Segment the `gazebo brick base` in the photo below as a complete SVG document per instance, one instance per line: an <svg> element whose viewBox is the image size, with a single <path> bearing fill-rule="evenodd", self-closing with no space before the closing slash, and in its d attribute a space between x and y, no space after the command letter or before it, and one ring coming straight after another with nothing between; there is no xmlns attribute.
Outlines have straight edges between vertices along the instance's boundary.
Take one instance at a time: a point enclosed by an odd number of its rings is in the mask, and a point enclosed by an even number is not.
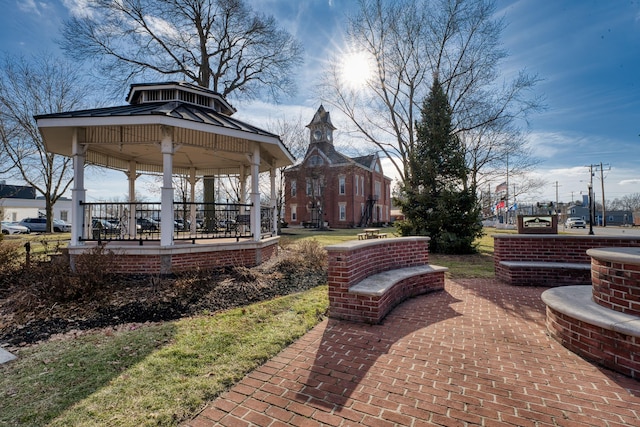
<svg viewBox="0 0 640 427"><path fill-rule="evenodd" d="M166 275L198 270L234 266L254 267L268 260L277 254L279 237L272 237L259 241L248 241L235 243L191 244L183 244L167 247L149 245L143 246L135 246L112 243L106 243L105 249L112 252L114 257L111 271L120 274ZM78 256L92 249L96 245L85 245L81 246L69 247L69 254L72 268Z"/></svg>

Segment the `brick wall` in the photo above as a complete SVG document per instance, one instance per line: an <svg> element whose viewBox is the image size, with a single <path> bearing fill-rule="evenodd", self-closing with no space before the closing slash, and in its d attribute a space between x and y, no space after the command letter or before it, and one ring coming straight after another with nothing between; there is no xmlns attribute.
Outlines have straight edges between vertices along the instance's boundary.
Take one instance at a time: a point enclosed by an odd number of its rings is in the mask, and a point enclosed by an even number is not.
<svg viewBox="0 0 640 427"><path fill-rule="evenodd" d="M148 246L143 248L139 247L108 245L107 249L111 250L116 254L113 272L124 274L166 274L179 273L199 269L206 269L229 266L239 266L252 267L268 260L276 254L278 249L278 238L271 238L268 242L264 241L238 244L214 244L178 245L169 248ZM85 246L81 248L71 248L70 255L72 262L76 254L87 249Z"/></svg>
<svg viewBox="0 0 640 427"><path fill-rule="evenodd" d="M640 316L640 265L637 264L625 263L613 260L607 260L592 258L592 286L594 302L604 307L620 312Z"/></svg>
<svg viewBox="0 0 640 427"><path fill-rule="evenodd" d="M640 378L640 361L637 357L640 352L640 338L624 334L578 320L547 307L547 328L550 334L566 348L583 357L615 371L634 378Z"/></svg>
<svg viewBox="0 0 640 427"><path fill-rule="evenodd" d="M444 271L411 277L396 285L382 296L362 295L349 293L349 288L369 276L385 271L407 267L428 265L428 237L404 237L358 241L353 241L327 247L328 257L328 276L330 317L346 320L370 323L378 323L390 309L406 298L442 288L444 283Z"/></svg>
<svg viewBox="0 0 640 427"><path fill-rule="evenodd" d="M592 248L615 247L635 247L640 246L640 237L635 236L601 236L579 235L538 235L516 234L494 234L494 266L496 278L507 283L518 284L552 284L556 285L585 283L590 281L590 273L563 269L552 269L520 268L512 270L500 264L501 261L519 261L569 263L577 263L590 264L591 260L586 251Z"/></svg>

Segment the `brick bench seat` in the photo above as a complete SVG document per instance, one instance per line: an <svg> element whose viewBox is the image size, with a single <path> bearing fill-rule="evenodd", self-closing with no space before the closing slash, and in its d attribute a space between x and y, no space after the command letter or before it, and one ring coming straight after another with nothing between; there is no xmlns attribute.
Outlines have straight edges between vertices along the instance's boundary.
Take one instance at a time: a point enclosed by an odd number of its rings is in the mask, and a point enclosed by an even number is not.
<svg viewBox="0 0 640 427"><path fill-rule="evenodd" d="M502 269L502 277L509 283L513 285L556 286L564 284L585 284L590 283L591 273L591 265L588 263L560 262L546 261L500 261L499 264Z"/></svg>
<svg viewBox="0 0 640 427"><path fill-rule="evenodd" d="M541 269L560 268L590 271L590 264L586 263L555 262L547 261L500 261L500 264L506 267L511 268L534 268Z"/></svg>
<svg viewBox="0 0 640 427"><path fill-rule="evenodd" d="M391 310L405 300L412 297L444 289L444 276L448 268L430 265L422 265L388 270L369 276L348 289L350 297L349 304L357 314L349 319L372 324L379 324Z"/></svg>
<svg viewBox="0 0 640 427"><path fill-rule="evenodd" d="M410 237L355 240L333 245L327 247L329 262L328 272L329 296L329 314L331 318L374 324L378 324L396 306L408 298L444 289L445 272L449 269L443 267L428 265L428 237L414 236Z"/></svg>
<svg viewBox="0 0 640 427"><path fill-rule="evenodd" d="M368 277L349 288L349 293L361 295L382 296L396 285L410 278L440 271L447 272L449 268L432 265L423 265L385 271Z"/></svg>
<svg viewBox="0 0 640 427"><path fill-rule="evenodd" d="M588 249L608 247L640 247L640 236L625 236L554 234L515 234L499 233L493 235L494 241L494 267L496 278L505 283L516 285L557 286L591 284L591 274L590 270L591 258L587 253Z"/></svg>

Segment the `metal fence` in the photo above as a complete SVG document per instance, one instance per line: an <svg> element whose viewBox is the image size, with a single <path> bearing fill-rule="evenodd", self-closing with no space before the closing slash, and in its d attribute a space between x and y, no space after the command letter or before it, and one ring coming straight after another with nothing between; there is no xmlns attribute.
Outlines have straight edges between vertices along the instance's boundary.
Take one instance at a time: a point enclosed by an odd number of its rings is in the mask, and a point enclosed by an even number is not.
<svg viewBox="0 0 640 427"><path fill-rule="evenodd" d="M90 241L125 241L129 240L148 241L160 240L160 231L163 226L161 219L161 203L150 203L106 202L104 203L81 203L83 210L83 219L81 240ZM173 228L174 240L191 240L233 238L239 239L252 237L250 222L251 204L227 203L190 203L174 202L174 221L169 226ZM273 223L274 208L270 207L260 207L260 231L261 237L275 234Z"/></svg>

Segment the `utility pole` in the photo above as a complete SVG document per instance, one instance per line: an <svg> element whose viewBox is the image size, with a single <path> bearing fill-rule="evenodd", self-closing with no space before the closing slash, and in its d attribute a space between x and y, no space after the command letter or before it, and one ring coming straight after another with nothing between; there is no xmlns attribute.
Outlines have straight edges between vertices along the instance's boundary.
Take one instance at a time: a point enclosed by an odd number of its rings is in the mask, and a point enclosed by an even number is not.
<svg viewBox="0 0 640 427"><path fill-rule="evenodd" d="M558 195L558 189L559 185L557 180L555 183L556 194L555 201L555 208L556 216L558 213L558 204L559 200Z"/></svg>
<svg viewBox="0 0 640 427"><path fill-rule="evenodd" d="M604 166L607 166L609 171L612 167L608 164L604 165L602 162L598 164L592 164L587 166L590 170L590 189L589 197L594 199L595 192L593 186L593 180L594 172L600 172L600 176L602 193L602 226L606 226L606 212L605 201L604 182L604 178L603 174ZM595 219L596 213L595 204L595 200L589 202L593 204L593 219ZM593 191L593 193L590 192Z"/></svg>
<svg viewBox="0 0 640 427"><path fill-rule="evenodd" d="M602 197L602 202L603 220L602 225L606 227L606 215L605 198L604 185L603 168L603 164L601 161L600 166L600 177L601 181ZM607 165L609 170L611 169L610 165Z"/></svg>
<svg viewBox="0 0 640 427"><path fill-rule="evenodd" d="M593 168L599 166L593 164L588 166L590 171L590 180L588 186L589 194L588 192L589 214L590 217L589 222L589 235L594 235L593 229L593 225L595 214L594 210L593 191Z"/></svg>

